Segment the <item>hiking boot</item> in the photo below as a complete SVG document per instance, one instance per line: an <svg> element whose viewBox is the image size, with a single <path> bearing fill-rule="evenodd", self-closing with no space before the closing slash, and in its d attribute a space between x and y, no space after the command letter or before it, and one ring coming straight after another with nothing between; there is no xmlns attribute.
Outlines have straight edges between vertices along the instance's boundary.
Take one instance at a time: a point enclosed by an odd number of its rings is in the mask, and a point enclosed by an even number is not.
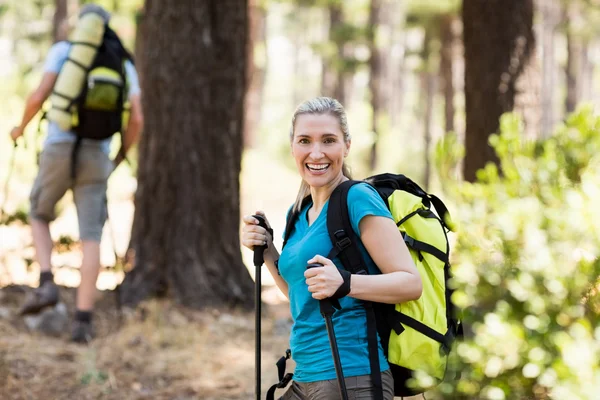
<svg viewBox="0 0 600 400"><path fill-rule="evenodd" d="M71 341L78 343L84 344L88 344L93 338L95 336L93 326L91 322L78 321L74 320L71 335Z"/></svg>
<svg viewBox="0 0 600 400"><path fill-rule="evenodd" d="M43 284L31 292L27 293L24 303L20 310L20 315L35 314L39 312L44 308L56 305L59 299L59 292L58 287L53 281L48 281Z"/></svg>

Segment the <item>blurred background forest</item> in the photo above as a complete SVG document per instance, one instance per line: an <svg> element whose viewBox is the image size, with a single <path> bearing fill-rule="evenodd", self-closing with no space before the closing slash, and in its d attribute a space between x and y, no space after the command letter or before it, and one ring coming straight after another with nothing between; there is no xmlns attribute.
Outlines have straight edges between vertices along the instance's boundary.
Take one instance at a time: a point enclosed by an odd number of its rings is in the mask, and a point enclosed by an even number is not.
<svg viewBox="0 0 600 400"><path fill-rule="evenodd" d="M97 287L107 293L120 287L120 303L140 306L154 317L119 330L107 322L105 333L118 345L135 349L137 345L162 362L152 371L138 371L151 377L168 376L168 360L158 354L175 354L171 340L183 329L202 331L173 344L178 351L213 339L188 309L223 309L223 304L242 313L224 319L241 337L234 345L247 355L227 356L240 366L235 378L191 376L208 359L188 358L187 369L161 382L127 375L111 359L108 342L91 351L69 350L71 355L44 353L49 358L70 359L70 392L57 389L53 398L252 398L252 252L239 248L239 216L265 210L276 233L276 245L285 224L285 212L295 199L299 179L289 151L290 116L301 101L320 95L338 98L347 109L353 145L348 159L355 179L381 172L403 173L444 199L459 229L451 238L457 302L469 329L466 340L457 346L451 367L462 372L460 381L442 384L426 398L502 399L594 399L600 390L600 0L246 0L210 1L107 0L99 2L113 13L111 25L136 57L147 124L131 164L120 166L109 180L109 220L102 245L104 266ZM73 18L83 0L0 0L0 286L37 285L30 235L26 228L27 200L36 170L36 155L44 136L44 123L37 134L37 118L30 125L21 145L14 149L7 132L20 121L25 96L37 86L46 54L52 43L66 38L59 28L61 20ZM57 281L68 288L78 285L75 210L67 197L53 229ZM9 307L1 307L0 317L14 325L2 328L20 342L0 341L5 356L3 377L14 398L36 398L16 390L27 376L16 372L31 366L32 354L7 355L16 346L37 348ZM267 273L264 275L264 301L275 306L286 302L273 289ZM285 334L275 334L282 347L264 350L279 354L285 347ZM223 314L213 312L209 325L223 322ZM163 296L174 301L165 305L148 299ZM142 368L144 361L129 358L130 366Z"/></svg>

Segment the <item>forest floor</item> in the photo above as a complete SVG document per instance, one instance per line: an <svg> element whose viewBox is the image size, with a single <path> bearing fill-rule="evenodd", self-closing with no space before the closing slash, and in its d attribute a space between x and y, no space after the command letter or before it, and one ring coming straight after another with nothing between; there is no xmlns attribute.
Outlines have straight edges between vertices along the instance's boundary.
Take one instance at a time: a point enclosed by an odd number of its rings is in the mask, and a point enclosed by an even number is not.
<svg viewBox="0 0 600 400"><path fill-rule="evenodd" d="M0 400L73 400L100 399L113 400L146 399L189 400L193 399L222 400L255 399L255 316L253 311L228 310L192 310L179 306L169 299L154 299L143 303L134 310L118 310L114 288L123 278L123 274L104 267L97 282L99 296L94 320L98 337L88 346L69 343L70 325L75 308L75 294L79 279L80 252L77 243L69 243L69 238L77 239L76 211L68 194L58 206L59 218L50 226L54 241L62 244L55 248L53 259L55 279L61 290L61 301L68 314L68 322L58 337L45 335L34 329L17 312L26 292L37 286L39 271L34 256L29 228L20 222L0 226ZM267 158L253 152L246 152L242 176L241 215L253 213L258 209L265 210L276 233L276 243L280 248L286 210L295 198L297 179L294 172L279 165L265 165ZM262 352L262 399L269 387L277 381L276 362L287 350L290 324L289 305L274 286L268 273L263 267ZM133 199L136 183L130 172L121 168L110 177L108 196L110 221L106 224L101 249L101 263L108 268L115 264L115 252L122 255L127 248L133 216ZM27 199L35 171L28 171L31 156L22 154L10 183L6 209L13 212L27 204ZM251 251L241 248L250 276L255 277ZM265 185L264 182L281 182L277 185ZM293 362L289 362L289 371L293 371Z"/></svg>
<svg viewBox="0 0 600 400"><path fill-rule="evenodd" d="M205 400L254 399L255 384L254 314L250 312L213 310L196 311L181 307L166 299L147 301L134 310L119 310L113 291L102 291L94 319L98 337L88 345L69 343L69 327L59 337L53 337L30 331L16 311L29 287L13 285L0 289L0 400L55 399L104 399L125 400L134 399ZM289 329L287 321L288 304L263 304L262 335L262 387L263 399L269 386L277 381L275 362L287 350ZM71 314L74 309L75 289L61 287L61 299Z"/></svg>

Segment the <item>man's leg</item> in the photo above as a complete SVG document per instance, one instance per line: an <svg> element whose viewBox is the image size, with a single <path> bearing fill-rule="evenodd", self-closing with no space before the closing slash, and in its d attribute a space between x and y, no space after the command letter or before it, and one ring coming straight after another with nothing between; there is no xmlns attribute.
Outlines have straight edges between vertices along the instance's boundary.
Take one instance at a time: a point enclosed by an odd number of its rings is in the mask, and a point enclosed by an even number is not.
<svg viewBox="0 0 600 400"><path fill-rule="evenodd" d="M31 218L30 221L33 239L36 255L36 259L40 267L41 273L47 272L51 272L51 256L53 245L48 222L40 219Z"/></svg>
<svg viewBox="0 0 600 400"><path fill-rule="evenodd" d="M54 282L54 278L51 269L51 256L53 245L50 233L48 222L40 219L30 218L33 239L36 252L36 258L40 267L39 287L33 291L28 293L20 310L21 315L38 313L46 307L55 305L59 299L58 288Z"/></svg>
<svg viewBox="0 0 600 400"><path fill-rule="evenodd" d="M81 276L81 282L78 288L76 306L78 311L91 312L93 309L96 297L96 284L100 268L100 242L89 240L82 240L83 258L80 272Z"/></svg>
<svg viewBox="0 0 600 400"><path fill-rule="evenodd" d="M61 143L47 146L41 154L38 174L35 180L30 197L31 206L29 217L37 260L40 267L40 273L39 286L35 291L28 293L19 313L24 314L36 313L48 306L52 306L58 302L58 288L53 281L51 258L53 244L48 223L55 218L54 210L56 203L62 198L70 186L69 163L70 146Z"/></svg>
<svg viewBox="0 0 600 400"><path fill-rule="evenodd" d="M78 217L80 238L82 242L83 259L80 271L81 279L77 294L75 319L71 339L76 342L86 343L90 341L94 335L92 323L92 314L96 297L96 283L100 268L100 244L103 227L107 217L106 202L107 179L112 169L112 163L100 146L89 145L83 144L79 151L78 163L76 171L76 180L73 190Z"/></svg>

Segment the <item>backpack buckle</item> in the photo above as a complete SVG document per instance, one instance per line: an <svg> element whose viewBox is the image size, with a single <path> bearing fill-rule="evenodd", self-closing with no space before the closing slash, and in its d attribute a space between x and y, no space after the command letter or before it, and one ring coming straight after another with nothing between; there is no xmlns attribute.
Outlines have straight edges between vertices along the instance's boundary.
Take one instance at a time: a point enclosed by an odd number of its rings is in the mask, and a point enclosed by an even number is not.
<svg viewBox="0 0 600 400"><path fill-rule="evenodd" d="M335 244L337 248L341 251L350 246L352 242L343 229L335 232L334 231L334 236L335 236L337 240Z"/></svg>
<svg viewBox="0 0 600 400"><path fill-rule="evenodd" d="M415 241L416 240L407 234L403 232L402 235L404 239L405 242L409 247L414 248Z"/></svg>

